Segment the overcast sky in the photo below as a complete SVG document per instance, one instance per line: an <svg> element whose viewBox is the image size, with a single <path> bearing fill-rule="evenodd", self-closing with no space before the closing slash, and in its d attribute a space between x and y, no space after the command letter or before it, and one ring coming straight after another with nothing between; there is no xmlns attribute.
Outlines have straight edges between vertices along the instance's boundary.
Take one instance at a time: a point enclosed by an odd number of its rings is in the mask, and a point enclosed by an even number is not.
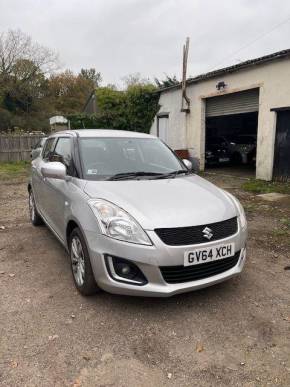
<svg viewBox="0 0 290 387"><path fill-rule="evenodd" d="M190 44L188 74L194 75L244 60L284 49L290 48L290 1L285 0L107 0L0 0L0 31L19 28L32 36L34 40L59 52L62 68L69 68L77 72L82 68L94 67L103 74L104 83L114 83L121 84L121 78L131 73L140 72L144 78L162 77L166 73L170 75L175 74L180 78L181 72L182 48L186 36L190 36ZM237 52L235 52L263 34L256 42ZM273 28L288 19L288 21L267 34Z"/></svg>

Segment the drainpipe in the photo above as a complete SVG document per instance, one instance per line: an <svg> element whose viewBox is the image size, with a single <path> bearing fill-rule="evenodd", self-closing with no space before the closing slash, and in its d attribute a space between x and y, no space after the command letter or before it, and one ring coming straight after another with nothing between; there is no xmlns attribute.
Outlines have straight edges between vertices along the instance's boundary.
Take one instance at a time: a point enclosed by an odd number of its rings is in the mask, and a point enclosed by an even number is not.
<svg viewBox="0 0 290 387"><path fill-rule="evenodd" d="M186 93L186 79L187 65L189 46L189 36L188 38L187 36L185 45L183 47L183 60L182 79L182 97L181 108L181 112L189 113L190 111L190 100Z"/></svg>

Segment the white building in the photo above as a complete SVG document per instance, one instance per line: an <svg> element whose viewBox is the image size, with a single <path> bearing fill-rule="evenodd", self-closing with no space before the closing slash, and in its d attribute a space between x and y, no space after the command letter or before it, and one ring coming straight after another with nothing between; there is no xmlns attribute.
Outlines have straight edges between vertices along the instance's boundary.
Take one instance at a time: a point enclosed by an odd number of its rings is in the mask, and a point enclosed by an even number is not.
<svg viewBox="0 0 290 387"><path fill-rule="evenodd" d="M172 148L179 151L184 156L187 152L200 160L201 171L205 168L206 133L223 135L225 131L232 133L257 135L256 177L265 180L270 180L275 177L286 179L290 178L290 49L251 60L229 67L204 74L187 80L187 94L190 100L190 108L188 112L181 112L182 93L180 85L162 89L160 95L160 110L155 119L150 132L159 136Z"/></svg>

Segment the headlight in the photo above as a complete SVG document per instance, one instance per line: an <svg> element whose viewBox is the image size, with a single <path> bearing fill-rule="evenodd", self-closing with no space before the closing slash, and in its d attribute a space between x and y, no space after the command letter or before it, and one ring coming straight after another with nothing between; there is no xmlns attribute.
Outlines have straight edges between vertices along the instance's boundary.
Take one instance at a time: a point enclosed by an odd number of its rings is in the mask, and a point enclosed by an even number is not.
<svg viewBox="0 0 290 387"><path fill-rule="evenodd" d="M145 232L137 222L126 212L117 206L112 203L102 199L94 199L87 201L90 207L99 221L102 233L112 238L128 242L139 244L148 245L152 245L151 241Z"/></svg>
<svg viewBox="0 0 290 387"><path fill-rule="evenodd" d="M247 222L245 214L243 207L237 198L236 199L233 195L226 191L224 191L232 200L236 206L238 210L240 219L241 227L244 228L247 226Z"/></svg>

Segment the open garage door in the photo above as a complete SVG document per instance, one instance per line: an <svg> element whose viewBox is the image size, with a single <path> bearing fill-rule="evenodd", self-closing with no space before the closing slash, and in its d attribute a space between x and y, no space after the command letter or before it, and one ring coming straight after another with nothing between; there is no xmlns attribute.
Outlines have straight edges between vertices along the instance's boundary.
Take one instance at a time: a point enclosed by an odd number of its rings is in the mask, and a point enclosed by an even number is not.
<svg viewBox="0 0 290 387"><path fill-rule="evenodd" d="M233 93L225 95L209 98L206 101L206 117L214 117L218 116L238 114L254 112L258 111L259 107L259 89L253 89L237 93Z"/></svg>
<svg viewBox="0 0 290 387"><path fill-rule="evenodd" d="M286 181L290 181L290 110L281 111L277 111L276 137L275 146L274 163L273 176L275 180Z"/></svg>
<svg viewBox="0 0 290 387"><path fill-rule="evenodd" d="M206 99L206 133L205 156L205 166L224 171L225 168L232 173L252 176L255 174L256 152L259 102L259 89L252 89L246 91L217 96Z"/></svg>

